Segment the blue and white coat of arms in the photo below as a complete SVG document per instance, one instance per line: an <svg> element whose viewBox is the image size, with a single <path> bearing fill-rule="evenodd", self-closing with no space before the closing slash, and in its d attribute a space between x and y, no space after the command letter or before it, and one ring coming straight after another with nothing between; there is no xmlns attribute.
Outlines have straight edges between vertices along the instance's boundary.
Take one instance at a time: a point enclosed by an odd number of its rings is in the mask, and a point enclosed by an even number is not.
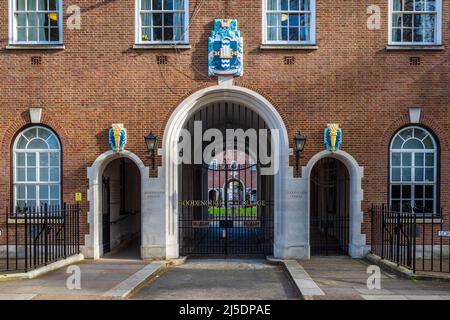
<svg viewBox="0 0 450 320"><path fill-rule="evenodd" d="M215 19L214 24L214 28L209 39L209 43L208 47L209 51L209 65L208 70L209 76L217 76L221 75L236 76L243 76L243 40L238 29L238 23L236 19Z"/></svg>

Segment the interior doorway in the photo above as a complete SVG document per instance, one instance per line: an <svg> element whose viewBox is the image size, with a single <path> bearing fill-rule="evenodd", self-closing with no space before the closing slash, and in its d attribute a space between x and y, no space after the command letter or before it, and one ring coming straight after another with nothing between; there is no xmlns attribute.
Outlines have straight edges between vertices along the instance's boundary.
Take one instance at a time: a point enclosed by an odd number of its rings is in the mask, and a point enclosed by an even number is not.
<svg viewBox="0 0 450 320"><path fill-rule="evenodd" d="M119 158L109 163L103 172L102 181L102 225L103 255L127 258L140 258L141 234L141 188L140 173L139 169L132 160L125 158Z"/></svg>
<svg viewBox="0 0 450 320"><path fill-rule="evenodd" d="M336 158L327 157L318 161L312 169L310 181L310 239L311 255L348 255L349 249L349 173L345 165Z"/></svg>

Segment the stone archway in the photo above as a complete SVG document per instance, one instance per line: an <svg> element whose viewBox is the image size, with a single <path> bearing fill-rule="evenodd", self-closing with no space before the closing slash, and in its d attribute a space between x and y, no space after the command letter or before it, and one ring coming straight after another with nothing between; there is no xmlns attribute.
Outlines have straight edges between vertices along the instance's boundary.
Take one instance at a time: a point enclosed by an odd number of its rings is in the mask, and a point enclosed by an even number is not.
<svg viewBox="0 0 450 320"><path fill-rule="evenodd" d="M103 255L102 238L102 218L101 214L102 184L102 176L104 171L112 161L122 158L128 158L138 167L141 178L141 208L143 208L144 200L143 194L149 175L149 168L145 166L138 156L129 151L124 151L118 154L113 151L107 151L98 157L94 162L92 166L87 168L87 175L89 183L89 187L87 196L89 203L89 209L87 217L89 228L89 232L85 237L85 244L82 249L83 253L86 257L97 259ZM143 232L142 225L141 228Z"/></svg>
<svg viewBox="0 0 450 320"><path fill-rule="evenodd" d="M293 153L289 146L289 140L286 128L279 113L269 101L259 94L249 89L233 85L226 82L220 85L209 87L196 92L182 102L173 113L169 120L164 133L162 153L165 179L165 223L166 227L165 242L165 258L177 258L179 254L178 223L179 214L178 209L179 191L179 170L176 160L178 153L178 142L181 131L186 122L201 108L206 105L215 102L226 101L245 105L251 110L257 113L264 121L272 132L277 132L279 139L279 143L276 156L278 169L274 179L274 255L278 257L297 256L290 248L286 240L287 233L286 228L290 225L287 221L288 217L284 210L285 204L285 185L288 178L293 176L289 166L288 156Z"/></svg>
<svg viewBox="0 0 450 320"><path fill-rule="evenodd" d="M351 257L355 258L364 256L366 252L366 237L361 231L361 225L363 221L363 213L362 208L363 192L362 187L363 169L351 155L344 151L340 150L333 154L326 150L324 150L313 156L305 167L302 167L302 173L303 187L306 192L306 198L309 199L310 195L311 184L310 180L312 170L318 161L327 157L331 157L341 161L347 168L350 180L349 193L350 193L349 208L350 223L349 226L349 245L348 252ZM303 202L303 208L307 213L307 226L310 225L310 200ZM307 228L307 233L308 245L310 242L310 237L309 228Z"/></svg>

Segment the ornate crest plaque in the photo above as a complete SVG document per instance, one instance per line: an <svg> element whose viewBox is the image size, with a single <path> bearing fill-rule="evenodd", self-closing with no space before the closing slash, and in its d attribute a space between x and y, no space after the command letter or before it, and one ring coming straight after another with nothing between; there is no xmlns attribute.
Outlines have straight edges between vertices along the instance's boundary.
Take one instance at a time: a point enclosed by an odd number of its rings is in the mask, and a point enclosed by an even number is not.
<svg viewBox="0 0 450 320"><path fill-rule="evenodd" d="M339 129L339 124L328 124L327 128L325 128L324 133L324 143L326 146L328 151L330 151L333 153L340 149L340 148L342 141L342 131L340 127Z"/></svg>
<svg viewBox="0 0 450 320"><path fill-rule="evenodd" d="M215 19L214 24L214 28L209 39L209 43L208 47L209 53L209 63L208 70L209 76L243 76L243 40L238 29L238 23L236 19Z"/></svg>

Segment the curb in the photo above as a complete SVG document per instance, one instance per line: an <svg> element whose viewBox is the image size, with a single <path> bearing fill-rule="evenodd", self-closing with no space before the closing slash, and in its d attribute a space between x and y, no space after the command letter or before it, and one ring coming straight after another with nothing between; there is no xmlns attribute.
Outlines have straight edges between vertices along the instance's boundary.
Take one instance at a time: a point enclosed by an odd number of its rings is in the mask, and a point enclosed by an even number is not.
<svg viewBox="0 0 450 320"><path fill-rule="evenodd" d="M142 287L158 277L160 275L167 271L170 267L177 266L184 264L187 259L186 257L182 257L182 258L165 261L154 261L148 264L138 271L102 295L105 297L109 297L113 300L124 300L129 298L139 291Z"/></svg>
<svg viewBox="0 0 450 320"><path fill-rule="evenodd" d="M48 265L39 268L25 273L20 273L0 274L0 281L7 281L20 280L33 279L43 275L50 272L84 260L84 254L78 254L67 258L63 260L57 261Z"/></svg>
<svg viewBox="0 0 450 320"><path fill-rule="evenodd" d="M295 286L302 300L314 300L314 296L321 296L325 295L324 293L299 263L295 260L287 260L279 259L271 257L266 257L267 261L272 264L282 265L285 270L288 274L290 279Z"/></svg>
<svg viewBox="0 0 450 320"><path fill-rule="evenodd" d="M387 260L383 259L376 255L368 253L364 258L369 262L377 265L383 270L392 272L397 275L404 278L411 280L439 281L450 282L450 276L442 275L429 275L415 274L409 269L402 266L398 266L397 264Z"/></svg>

